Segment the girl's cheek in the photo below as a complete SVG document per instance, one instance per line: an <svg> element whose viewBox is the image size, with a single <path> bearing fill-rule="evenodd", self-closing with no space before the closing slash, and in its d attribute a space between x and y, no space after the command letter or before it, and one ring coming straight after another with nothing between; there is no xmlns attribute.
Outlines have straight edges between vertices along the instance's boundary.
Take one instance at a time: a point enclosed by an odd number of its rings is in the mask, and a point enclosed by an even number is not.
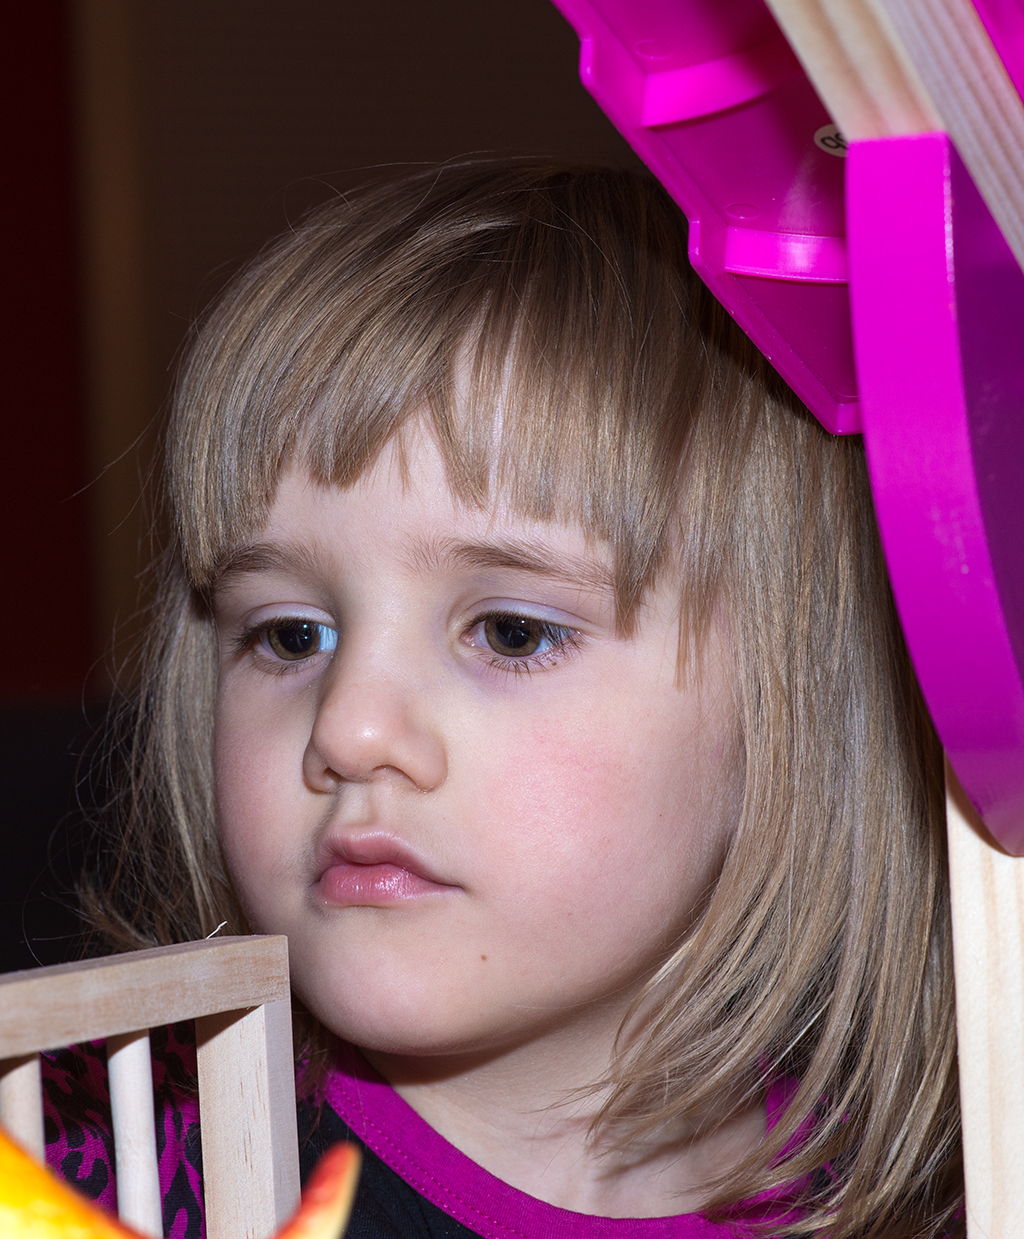
<svg viewBox="0 0 1024 1239"><path fill-rule="evenodd" d="M280 771L272 760L272 746L267 745L266 729L258 726L236 707L236 702L230 697L217 703L214 739L214 784L218 825L222 844L230 864L242 856L252 858L262 852L264 843L264 823L281 807L276 803L280 794ZM245 880L244 868L235 863L232 867L235 881Z"/></svg>

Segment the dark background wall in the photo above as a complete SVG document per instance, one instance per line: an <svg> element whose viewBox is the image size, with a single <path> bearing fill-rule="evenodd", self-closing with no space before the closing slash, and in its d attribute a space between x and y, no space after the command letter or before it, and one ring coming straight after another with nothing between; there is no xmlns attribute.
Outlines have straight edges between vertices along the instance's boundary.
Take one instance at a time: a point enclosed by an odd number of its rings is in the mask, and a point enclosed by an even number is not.
<svg viewBox="0 0 1024 1239"><path fill-rule="evenodd" d="M0 665L0 823L8 860L0 878L0 970L60 960L78 945L68 891L88 840L77 823L73 792L76 762L116 677L130 684L132 643L139 630L139 575L152 553L153 459L173 364L191 320L247 255L310 206L371 176L392 175L412 165L485 152L530 152L620 165L633 157L577 82L575 36L548 1L418 0L42 0L9 13L0 58L10 189L2 203L5 243L3 471L0 556L8 629L14 636Z"/></svg>

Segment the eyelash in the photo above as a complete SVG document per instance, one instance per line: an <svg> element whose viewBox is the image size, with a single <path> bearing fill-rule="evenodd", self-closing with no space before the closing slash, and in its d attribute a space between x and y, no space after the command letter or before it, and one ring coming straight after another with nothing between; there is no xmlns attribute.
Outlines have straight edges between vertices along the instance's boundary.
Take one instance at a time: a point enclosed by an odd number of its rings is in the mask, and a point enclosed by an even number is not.
<svg viewBox="0 0 1024 1239"><path fill-rule="evenodd" d="M276 616L254 625L241 633L236 642L236 652L240 654L251 651L272 669L273 674L287 674L300 669L319 654L327 650L333 653L337 646L337 631L328 624L300 616ZM318 630L318 648L310 653L291 659L283 658L268 647L271 633L275 631L294 630L304 625ZM326 634L330 634L329 644L324 644Z"/></svg>
<svg viewBox="0 0 1024 1239"><path fill-rule="evenodd" d="M486 642L481 648L489 650L492 656L485 658L487 665L507 674L517 676L530 674L534 671L548 669L557 665L578 650L582 643L581 634L572 628L543 620L531 615L509 611L491 611L478 616L468 628L467 637L490 622L524 623L536 626L541 641L550 642L550 647L540 652L517 656L513 654L502 655Z"/></svg>
<svg viewBox="0 0 1024 1239"><path fill-rule="evenodd" d="M263 621L243 631L236 641L236 653L241 654L251 651L278 675L297 671L319 654L329 650L333 654L338 642L337 631L328 624L298 616L278 616ZM483 635L483 644L473 647L489 651L490 656L484 656L487 665L507 674L519 676L554 667L578 650L582 642L581 634L574 629L526 614L509 611L489 611L477 616L466 630L466 638L471 638L477 630L502 623L508 626L531 626L539 644L547 642L548 648L527 654L499 653ZM319 640L318 649L294 658L285 658L268 648L271 632L298 628L305 625L318 629ZM325 634L331 634L331 644L324 644Z"/></svg>

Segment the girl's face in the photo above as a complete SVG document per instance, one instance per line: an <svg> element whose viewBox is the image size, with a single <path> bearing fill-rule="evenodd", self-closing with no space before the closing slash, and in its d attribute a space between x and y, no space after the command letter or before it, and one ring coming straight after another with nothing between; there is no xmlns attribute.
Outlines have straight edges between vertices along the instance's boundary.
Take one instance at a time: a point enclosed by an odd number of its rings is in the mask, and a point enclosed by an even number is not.
<svg viewBox="0 0 1024 1239"><path fill-rule="evenodd" d="M220 654L215 753L220 829L231 873L255 931L288 934L294 988L331 1030L363 1047L399 1054L449 1054L512 1047L557 1030L583 1033L616 1021L685 930L717 874L740 807L743 766L728 654L718 632L711 633L700 684L677 677L678 593L670 574L647 598L633 636L617 633L609 554L574 527L530 521L505 509L480 510L453 500L436 447L425 434L409 445L410 473L404 483L392 448L350 489L324 488L296 472L284 474L266 529L229 566L214 595Z"/></svg>

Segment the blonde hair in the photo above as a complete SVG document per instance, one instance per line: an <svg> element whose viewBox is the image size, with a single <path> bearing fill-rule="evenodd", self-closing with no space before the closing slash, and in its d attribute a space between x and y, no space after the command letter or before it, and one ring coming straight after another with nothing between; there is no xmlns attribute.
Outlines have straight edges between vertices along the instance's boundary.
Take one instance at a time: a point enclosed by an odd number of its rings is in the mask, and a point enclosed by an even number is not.
<svg viewBox="0 0 1024 1239"><path fill-rule="evenodd" d="M741 1202L772 1186L801 1181L799 1215L772 1234L951 1235L963 1226L951 954L939 753L894 616L873 517L860 442L831 437L809 416L688 268L685 221L652 180L631 173L566 169L532 161L455 164L353 194L316 211L244 269L198 329L178 385L167 456L175 542L159 565L162 583L140 697L128 721L127 766L112 870L86 894L95 923L119 946L202 937L227 917L232 931L247 931L217 841L210 749L216 664L208 598L223 565L263 527L286 461L335 486L351 484L411 417L425 416L459 497L484 505L500 494L529 517L575 521L613 551L619 623L628 632L646 589L680 557L684 645L698 649L713 612L724 617L736 656L746 760L746 803L719 881L692 930L649 985L642 1019L625 1028L597 1127L619 1142L650 1137L746 1088L751 1095L780 1073L800 1083L786 1114L746 1162L716 1185L712 1216L743 1215Z"/></svg>

